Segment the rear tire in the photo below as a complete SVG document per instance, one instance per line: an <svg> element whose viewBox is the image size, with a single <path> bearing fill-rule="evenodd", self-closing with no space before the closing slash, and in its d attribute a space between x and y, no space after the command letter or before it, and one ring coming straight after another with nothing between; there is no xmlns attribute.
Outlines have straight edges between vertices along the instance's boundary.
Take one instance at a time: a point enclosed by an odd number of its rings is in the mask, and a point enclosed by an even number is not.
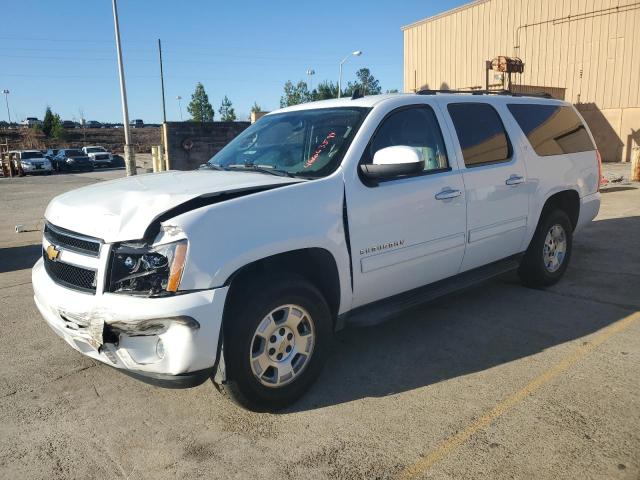
<svg viewBox="0 0 640 480"><path fill-rule="evenodd" d="M563 210L549 210L540 221L533 238L520 265L518 273L523 284L532 287L543 287L550 286L558 282L565 272L569 263L572 251L572 235L573 229L569 218Z"/></svg>
<svg viewBox="0 0 640 480"><path fill-rule="evenodd" d="M332 322L329 306L317 288L305 279L296 275L284 275L278 278L262 277L240 287L242 292L237 293L226 310L223 323L225 360L227 381L221 388L236 404L254 411L275 411L289 406L307 391L320 374L329 350L332 333Z"/></svg>

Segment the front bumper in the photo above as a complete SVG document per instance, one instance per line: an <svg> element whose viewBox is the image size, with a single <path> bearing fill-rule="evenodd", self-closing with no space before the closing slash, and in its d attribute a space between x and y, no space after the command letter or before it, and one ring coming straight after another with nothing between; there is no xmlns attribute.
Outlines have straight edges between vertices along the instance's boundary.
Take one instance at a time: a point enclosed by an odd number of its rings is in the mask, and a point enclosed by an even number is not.
<svg viewBox="0 0 640 480"><path fill-rule="evenodd" d="M92 158L91 160L94 165L97 166L106 165L111 165L112 161L112 159L98 159Z"/></svg>
<svg viewBox="0 0 640 480"><path fill-rule="evenodd" d="M25 174L44 173L52 172L52 168L51 164L47 165L42 165L38 167L31 165L25 164L21 164L22 169Z"/></svg>
<svg viewBox="0 0 640 480"><path fill-rule="evenodd" d="M47 275L41 258L33 267L32 276L35 302L41 314L50 327L72 347L81 353L144 381L165 387L182 388L200 384L212 375L217 353L224 304L228 288L205 290L162 298L143 298L110 293L87 294L58 285ZM157 334L150 334L142 329L138 332L130 330L142 321L153 319L168 322L167 330ZM194 321L184 322L179 319L189 319ZM162 348L157 347L160 340Z"/></svg>

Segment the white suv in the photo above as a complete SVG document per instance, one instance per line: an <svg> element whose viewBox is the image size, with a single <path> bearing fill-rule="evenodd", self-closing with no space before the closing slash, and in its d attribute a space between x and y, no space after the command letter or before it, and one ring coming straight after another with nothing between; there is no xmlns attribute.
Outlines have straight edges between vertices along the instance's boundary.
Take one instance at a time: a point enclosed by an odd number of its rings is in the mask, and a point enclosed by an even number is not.
<svg viewBox="0 0 640 480"><path fill-rule="evenodd" d="M319 375L333 332L348 324L373 324L409 307L517 267L526 285L544 286L556 283L566 270L572 250L572 235L595 217L599 209L599 158L592 137L576 110L563 101L504 95L442 94L428 91L418 94L374 96L309 103L272 112L243 132L198 171L158 173L100 183L60 195L47 206L42 257L32 269L36 305L52 329L78 351L147 382L169 387L195 386L210 378L246 408L279 409L297 399Z"/></svg>

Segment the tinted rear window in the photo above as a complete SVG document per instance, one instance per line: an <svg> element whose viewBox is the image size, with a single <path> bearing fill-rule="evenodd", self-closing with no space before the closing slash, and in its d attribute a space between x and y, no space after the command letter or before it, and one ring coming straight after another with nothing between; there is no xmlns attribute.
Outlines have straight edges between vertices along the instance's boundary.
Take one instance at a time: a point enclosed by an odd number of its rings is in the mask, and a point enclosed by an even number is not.
<svg viewBox="0 0 640 480"><path fill-rule="evenodd" d="M583 123L573 109L569 106L528 104L509 104L508 108L525 134L538 156L547 156L596 150Z"/></svg>
<svg viewBox="0 0 640 480"><path fill-rule="evenodd" d="M491 105L483 103L452 103L447 106L454 125L461 146L465 166L470 167L492 163L508 161L511 156L511 146L503 124L497 112Z"/></svg>

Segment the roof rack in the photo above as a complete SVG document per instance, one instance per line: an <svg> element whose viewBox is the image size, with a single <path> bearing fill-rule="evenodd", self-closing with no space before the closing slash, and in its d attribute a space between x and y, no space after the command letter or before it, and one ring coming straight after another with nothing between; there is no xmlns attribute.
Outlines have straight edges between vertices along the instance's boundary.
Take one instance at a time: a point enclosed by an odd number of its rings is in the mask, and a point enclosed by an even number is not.
<svg viewBox="0 0 640 480"><path fill-rule="evenodd" d="M518 97L524 97L553 98L550 94L545 92L535 93L526 93L514 92L506 90L462 90L440 89L423 89L416 92L419 95L434 95L439 93L456 94L462 94L462 93L474 95L500 95Z"/></svg>

